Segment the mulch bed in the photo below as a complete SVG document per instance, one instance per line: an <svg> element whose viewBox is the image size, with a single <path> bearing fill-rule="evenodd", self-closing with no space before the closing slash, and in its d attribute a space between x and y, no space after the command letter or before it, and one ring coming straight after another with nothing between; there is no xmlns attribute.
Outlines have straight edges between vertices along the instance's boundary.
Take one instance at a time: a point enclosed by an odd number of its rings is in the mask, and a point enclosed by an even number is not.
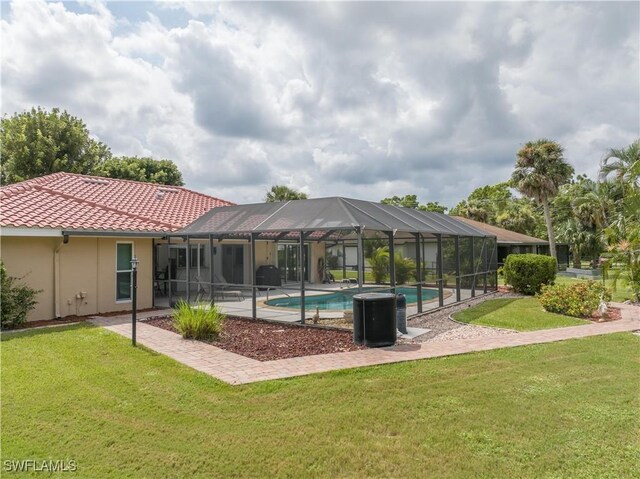
<svg viewBox="0 0 640 479"><path fill-rule="evenodd" d="M601 317L598 313L594 314L590 320L596 322L607 322L619 320L622 318L621 309L609 306L606 313L605 317Z"/></svg>
<svg viewBox="0 0 640 479"><path fill-rule="evenodd" d="M219 348L261 361L267 361L297 357L359 350L365 347L354 344L352 332L319 328L310 326L294 325L241 318L228 316L224 324L222 333L218 339L203 341ZM169 331L176 332L170 317L146 319L146 323Z"/></svg>

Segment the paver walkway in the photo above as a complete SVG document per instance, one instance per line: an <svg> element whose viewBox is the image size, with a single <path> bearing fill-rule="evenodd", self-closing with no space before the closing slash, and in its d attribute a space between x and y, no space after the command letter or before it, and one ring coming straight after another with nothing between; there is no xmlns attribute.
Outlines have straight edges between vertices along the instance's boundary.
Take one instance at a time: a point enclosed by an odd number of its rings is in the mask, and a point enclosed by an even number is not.
<svg viewBox="0 0 640 479"><path fill-rule="evenodd" d="M551 342L640 329L640 308L621 304L615 304L622 309L622 319L617 321L535 331L481 338L454 340L440 343L406 344L389 347L261 362L197 341L185 340L175 333L142 323L137 324L137 343L168 356L189 366L231 384L243 384L260 381L298 376L327 371L430 358L510 347ZM131 337L130 316L98 317L90 320L95 324L127 337Z"/></svg>

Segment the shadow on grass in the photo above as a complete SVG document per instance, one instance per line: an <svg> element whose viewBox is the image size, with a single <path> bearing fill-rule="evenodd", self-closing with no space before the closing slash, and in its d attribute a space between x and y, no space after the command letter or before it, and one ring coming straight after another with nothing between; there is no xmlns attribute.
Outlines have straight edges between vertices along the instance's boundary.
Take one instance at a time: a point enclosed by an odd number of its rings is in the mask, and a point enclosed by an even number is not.
<svg viewBox="0 0 640 479"><path fill-rule="evenodd" d="M522 298L500 298L486 301L478 305L458 312L453 315L454 319L465 323L469 323L491 313L499 310Z"/></svg>
<svg viewBox="0 0 640 479"><path fill-rule="evenodd" d="M2 330L0 336L0 342L3 342L26 337L31 337L45 335L50 335L58 333L65 332L72 330L91 328L96 328L97 326L88 322L80 322L82 323L77 323L66 325L53 326L40 328L22 329L12 330Z"/></svg>

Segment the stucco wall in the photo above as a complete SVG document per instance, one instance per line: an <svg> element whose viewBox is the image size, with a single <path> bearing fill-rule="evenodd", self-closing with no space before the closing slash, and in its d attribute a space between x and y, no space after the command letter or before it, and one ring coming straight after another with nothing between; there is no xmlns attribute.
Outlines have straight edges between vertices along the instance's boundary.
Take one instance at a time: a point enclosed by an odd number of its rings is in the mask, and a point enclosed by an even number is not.
<svg viewBox="0 0 640 479"><path fill-rule="evenodd" d="M1 254L9 275L18 277L25 276L23 281L35 288L44 290L38 296L38 306L28 315L28 320L51 319L55 317L55 290L54 255L55 250L59 245L59 307L61 316L94 314L131 309L131 302L115 302L116 242L134 242L134 253L140 261L138 277L138 309L147 308L153 306L152 239L143 238L133 239L121 239L102 237L72 237L67 244L61 244L62 238L2 237ZM79 294L85 298L78 298Z"/></svg>
<svg viewBox="0 0 640 479"><path fill-rule="evenodd" d="M53 286L54 268L54 258L53 253L57 244L61 242L63 238L53 238L49 237L39 238L13 237L0 237L0 254L9 275L18 278L24 278L18 282L27 284L38 290L42 290L36 298L38 303L35 309L30 314L28 320L52 319L54 312L54 290Z"/></svg>

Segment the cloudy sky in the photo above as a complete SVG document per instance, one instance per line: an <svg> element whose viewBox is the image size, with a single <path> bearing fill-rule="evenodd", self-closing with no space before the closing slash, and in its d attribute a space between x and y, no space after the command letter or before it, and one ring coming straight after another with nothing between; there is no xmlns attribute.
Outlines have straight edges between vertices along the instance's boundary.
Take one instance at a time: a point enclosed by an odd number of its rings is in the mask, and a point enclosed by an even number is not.
<svg viewBox="0 0 640 479"><path fill-rule="evenodd" d="M316 197L337 195L376 200L392 195L417 194L419 199L453 206L476 187L508 179L519 147L526 141L546 137L560 141L576 171L594 175L606 148L624 146L640 136L639 4L635 2L503 3L361 3L69 2L3 1L1 27L2 113L9 115L35 106L60 107L83 119L93 135L110 146L115 154L144 155L175 160L183 173L188 187L240 203L261 201L272 184L286 184Z"/></svg>

